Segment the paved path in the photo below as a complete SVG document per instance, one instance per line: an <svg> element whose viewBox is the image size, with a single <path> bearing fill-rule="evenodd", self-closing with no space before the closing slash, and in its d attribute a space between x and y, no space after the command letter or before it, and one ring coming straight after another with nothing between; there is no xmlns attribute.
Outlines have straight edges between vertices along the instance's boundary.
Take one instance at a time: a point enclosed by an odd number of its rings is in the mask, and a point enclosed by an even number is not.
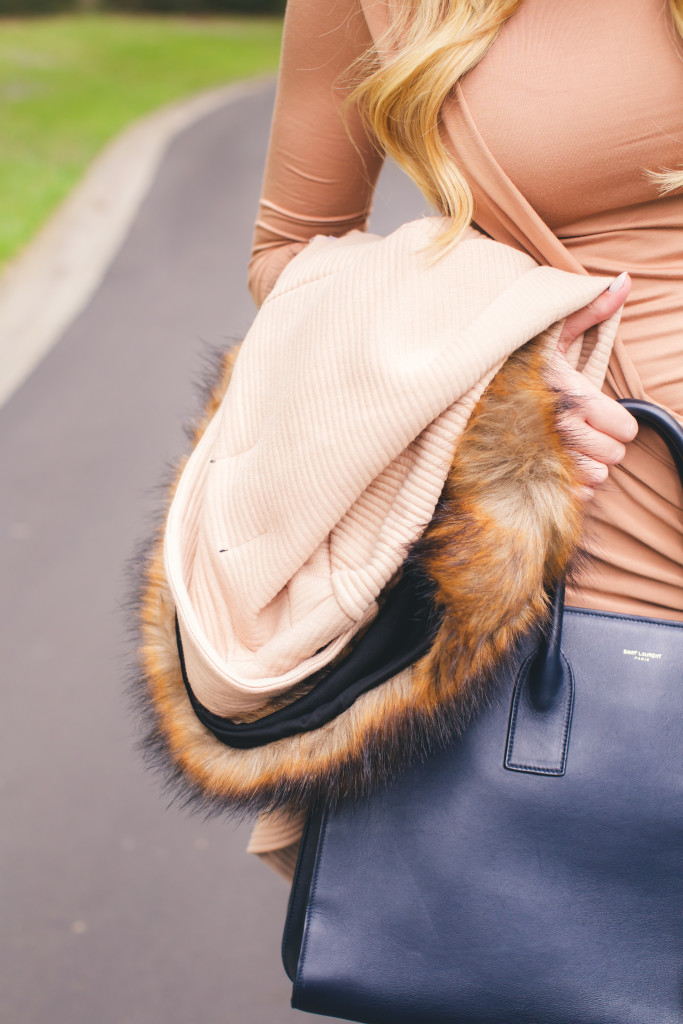
<svg viewBox="0 0 683 1024"><path fill-rule="evenodd" d="M313 1019L289 1009L289 985L279 962L279 943L287 897L287 885L243 851L249 828L218 820L207 823L167 804L133 749L134 733L122 688L127 653L124 566L158 500L154 489L166 463L185 449L182 420L196 408L192 381L200 378L206 350L243 336L254 313L245 285L245 267L273 96L270 86L199 121L174 141L125 243L87 308L0 412L0 561L4 698L0 726L0 845L2 925L0 932L0 1020L5 1024L284 1024ZM391 171L381 183L373 227L383 232L421 211L421 200L405 180Z"/></svg>

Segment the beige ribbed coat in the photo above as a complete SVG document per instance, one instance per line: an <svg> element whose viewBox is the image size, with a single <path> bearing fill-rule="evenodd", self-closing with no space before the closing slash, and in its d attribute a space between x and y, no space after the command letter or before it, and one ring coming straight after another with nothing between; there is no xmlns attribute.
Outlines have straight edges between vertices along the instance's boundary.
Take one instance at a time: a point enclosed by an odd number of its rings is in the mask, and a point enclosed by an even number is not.
<svg viewBox="0 0 683 1024"><path fill-rule="evenodd" d="M530 257L470 229L457 247L432 264L426 251L441 226L436 217L405 224L386 239L354 231L340 240L318 236L282 273L242 346L227 396L193 453L180 480L167 521L164 560L179 619L189 678L196 696L213 712L229 717L252 711L328 663L377 612L377 599L430 519L445 481L455 445L479 396L506 358L515 350L595 298L610 282L537 266ZM602 385L617 323L617 316L601 325L582 353L580 341L570 356L597 387Z"/></svg>
<svg viewBox="0 0 683 1024"><path fill-rule="evenodd" d="M154 718L151 742L189 794L230 807L285 811L285 817L263 819L252 839L251 850L272 853L272 861L287 875L301 819L289 813L328 785L354 789L352 764L367 766L378 744L403 746L401 728L429 730L437 705L453 700L447 685L431 689L432 667L422 662L367 694L326 728L246 752L223 746L194 716L180 672L173 625L177 613L189 680L197 699L215 714L234 719L259 717L340 652L377 611L377 599L427 526L444 487L480 489L479 506L495 556L480 584L494 614L488 631L496 633L495 609L515 595L502 579L496 561L507 564L506 551L527 553L536 566L528 607L514 613L521 630L542 613L545 551L533 532L540 521L540 537L556 536L565 507L578 502L570 457L542 426L517 428L514 394L495 409L506 389L487 388L509 358L533 339L544 362L556 342L564 317L595 299L610 281L538 266L531 257L469 229L459 244L435 262L430 247L442 224L435 217L406 224L386 239L355 232L340 239L317 237L283 272L243 344L225 396L228 374L219 381L194 449L178 477L165 526L146 567L142 605L142 680ZM616 315L573 344L568 358L598 387L602 384L618 320ZM502 478L504 520L514 506L517 519L497 524L484 469L477 477L482 431L494 435L499 418L505 429L491 442ZM535 462L551 467L535 492L524 477L533 445ZM504 383L507 391L524 390L530 370L520 361ZM475 416L480 438L467 448L470 415L488 401L487 415ZM507 446L518 448L517 459L506 479ZM553 418L554 398L545 384L547 417ZM453 471L463 450L467 473ZM539 388L530 387L527 406L538 401ZM499 651L514 633L495 638ZM457 601L467 613L467 591Z"/></svg>

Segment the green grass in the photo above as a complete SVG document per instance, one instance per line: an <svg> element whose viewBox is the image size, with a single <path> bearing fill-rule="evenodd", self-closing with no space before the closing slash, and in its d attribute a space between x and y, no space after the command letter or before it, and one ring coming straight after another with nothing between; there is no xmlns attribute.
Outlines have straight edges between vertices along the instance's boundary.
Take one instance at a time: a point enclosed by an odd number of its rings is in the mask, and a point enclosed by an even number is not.
<svg viewBox="0 0 683 1024"><path fill-rule="evenodd" d="M97 152L130 121L169 102L201 90L277 68L282 22L278 19L209 18L205 19L85 15L0 21L0 266L21 248L73 186Z"/></svg>

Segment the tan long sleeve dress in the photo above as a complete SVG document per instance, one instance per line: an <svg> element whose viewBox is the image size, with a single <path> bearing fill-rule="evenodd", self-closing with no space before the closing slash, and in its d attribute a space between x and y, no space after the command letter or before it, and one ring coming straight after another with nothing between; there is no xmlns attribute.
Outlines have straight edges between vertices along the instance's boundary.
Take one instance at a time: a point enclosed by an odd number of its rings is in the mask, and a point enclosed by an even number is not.
<svg viewBox="0 0 683 1024"><path fill-rule="evenodd" d="M475 198L475 224L497 240L521 248L542 262L568 270L606 275L628 271L634 284L623 314L606 387L611 396L650 398L683 419L683 194L661 197L645 171L683 166L683 48L664 0L525 0L482 61L457 84L443 110L443 128L449 149L470 183ZM343 72L386 27L384 3L371 0L289 0L277 101L250 270L250 288L260 304L288 260L316 233L339 235L366 222L381 161L355 118L348 136L340 114ZM621 466L614 468L592 504L590 516L591 566L567 600L577 606L683 620L683 494L667 450L649 430L642 428ZM289 877L293 867L300 822L267 817L258 823L249 847Z"/></svg>

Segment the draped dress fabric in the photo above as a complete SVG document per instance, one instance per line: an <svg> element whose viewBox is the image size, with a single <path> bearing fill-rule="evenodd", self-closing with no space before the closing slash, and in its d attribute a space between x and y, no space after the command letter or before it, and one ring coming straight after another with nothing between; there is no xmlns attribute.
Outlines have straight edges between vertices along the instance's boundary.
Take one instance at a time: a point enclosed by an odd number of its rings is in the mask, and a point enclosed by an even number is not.
<svg viewBox="0 0 683 1024"><path fill-rule="evenodd" d="M474 223L493 238L527 252L540 262L573 272L616 276L626 269L634 282L622 318L604 391L614 397L649 398L683 419L683 194L662 195L645 171L683 167L683 48L665 0L524 0L480 63L456 84L444 107L441 129L445 144L470 184L474 199ZM366 223L380 161L353 115L347 132L340 113L344 70L372 41L382 50L387 23L385 3L365 0L290 0L275 113L250 270L250 286L257 302L262 301L283 267L317 233L340 235ZM591 560L567 601L577 606L683 620L683 493L668 452L650 430L642 428L620 467L614 467L590 506L587 539ZM301 821L270 817L258 822L249 847L287 876L291 873Z"/></svg>

